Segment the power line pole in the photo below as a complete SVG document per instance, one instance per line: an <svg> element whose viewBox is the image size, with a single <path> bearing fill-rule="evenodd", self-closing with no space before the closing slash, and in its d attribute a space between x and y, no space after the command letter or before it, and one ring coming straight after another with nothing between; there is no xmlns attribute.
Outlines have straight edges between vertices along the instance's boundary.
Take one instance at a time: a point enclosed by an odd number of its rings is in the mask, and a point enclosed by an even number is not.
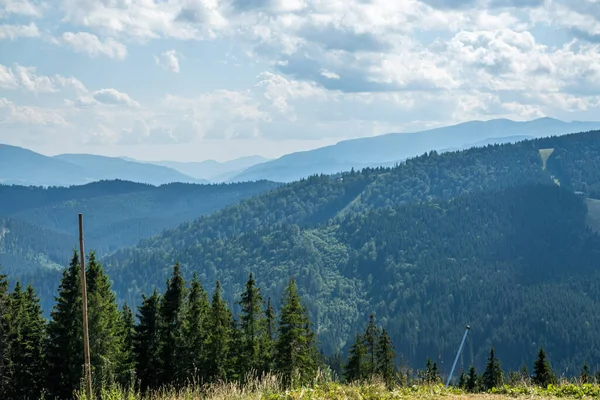
<svg viewBox="0 0 600 400"><path fill-rule="evenodd" d="M446 385L446 387L448 387L452 378L454 371L464 344L465 340L470 329L470 325L467 325L464 334L458 351L455 359L449 376Z"/></svg>
<svg viewBox="0 0 600 400"><path fill-rule="evenodd" d="M91 400L91 369L90 356L89 341L87 307L87 290L86 285L85 262L84 243L83 224L83 216L80 212L79 217L79 230L80 252L81 283L82 287L82 294L83 326L84 357L84 375L86 390L86 394L87 400Z"/></svg>

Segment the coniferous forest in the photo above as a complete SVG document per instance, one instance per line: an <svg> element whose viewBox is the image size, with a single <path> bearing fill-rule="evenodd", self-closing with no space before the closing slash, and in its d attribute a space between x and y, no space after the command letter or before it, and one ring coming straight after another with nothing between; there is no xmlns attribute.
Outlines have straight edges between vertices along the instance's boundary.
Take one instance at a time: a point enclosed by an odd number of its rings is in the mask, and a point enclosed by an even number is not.
<svg viewBox="0 0 600 400"><path fill-rule="evenodd" d="M106 253L106 239L97 241L103 252L88 255L87 272L92 358L95 387L116 384L148 390L165 385L179 386L191 380L210 382L225 380L244 381L249 375L275 371L287 385L310 381L318 371L326 370L350 382L376 375L386 382L436 382L448 374L466 324L472 326L455 373L456 384L472 392L521 378L543 386L561 375L593 378L600 367L600 350L597 333L600 329L600 239L595 224L600 196L600 131L439 153L431 152L387 168L365 169L332 176L314 176L291 184L275 185L268 191L140 241L136 246ZM14 222L5 223L1 244L26 257L4 257L12 284L2 281L0 378L6 390L46 391L48 398L69 396L79 385L82 374L82 346L79 262L76 253L67 269L20 268L19 261L68 253L76 243L42 227L29 243L18 240L9 233L29 228ZM90 236L85 245L94 250L98 236ZM111 207L105 206L100 215L110 215ZM27 192L11 189L25 198ZM75 199L60 198L63 205ZM24 381L39 383L22 387Z"/></svg>
<svg viewBox="0 0 600 400"><path fill-rule="evenodd" d="M378 327L372 313L364 332L357 332L346 361L340 354L326 358L320 350L320 344L293 277L282 292L282 304L280 310L274 310L270 297L265 300L251 273L238 300L239 312L236 316L222 296L222 289L218 280L211 295L195 275L189 283L182 278L180 266L175 265L162 293L155 289L151 295L144 295L136 313L126 304L119 308L108 277L93 252L87 256L86 273L88 296L89 345L91 357L92 391L100 397L109 387L149 394L165 388L175 388L226 381L242 384L270 374L278 376L283 387L310 386L319 374L326 374L331 381L362 382L377 379L389 387L440 383L442 379L437 364L428 358L422 370L398 366L396 359L396 348L385 328ZM79 255L75 250L71 263L64 271L50 320L43 318L38 296L30 285L24 289L18 281L11 290L4 274L0 277L0 397L10 399L71 399L82 390L83 364L82 294ZM502 387L505 382L527 381L544 388L558 380L542 347L533 365L533 374L529 375L526 368L505 375L492 347L485 370L480 375L472 365L467 376L463 371L453 384L468 392L480 392ZM591 375L588 365L584 365L580 377L588 383L600 378Z"/></svg>

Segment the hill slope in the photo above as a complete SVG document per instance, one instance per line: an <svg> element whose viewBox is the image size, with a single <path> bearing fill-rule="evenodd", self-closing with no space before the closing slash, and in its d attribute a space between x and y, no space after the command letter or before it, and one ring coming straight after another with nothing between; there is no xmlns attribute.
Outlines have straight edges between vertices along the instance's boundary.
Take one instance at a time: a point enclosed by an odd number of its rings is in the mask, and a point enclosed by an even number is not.
<svg viewBox="0 0 600 400"><path fill-rule="evenodd" d="M184 221L193 219L244 199L275 188L277 184L265 181L245 184L201 185L185 184L171 184L158 187L122 181L103 181L86 185L66 188L51 188L12 186L0 186L0 216L10 217L13 224L19 223L23 235L16 235L15 225L9 230L13 234L10 248L5 248L3 265L12 270L21 272L41 265L30 262L24 255L32 253L46 255L48 263L58 263L64 266L72 248L77 246L77 213L83 212L86 232L86 242L89 249L94 249L103 255L123 247L136 244L140 239L160 233L163 229L175 227ZM60 238L60 245L49 245Z"/></svg>
<svg viewBox="0 0 600 400"><path fill-rule="evenodd" d="M326 353L345 348L350 335L361 328L367 314L373 310L392 336L405 360L417 366L429 355L444 367L451 362L465 322L473 325L470 348L462 363L466 368L471 361L482 366L491 343L516 364L534 354L540 344L564 363L560 367L579 368L583 361L600 366L600 349L595 344L594 333L600 326L594 308L600 305L600 276L597 270L600 241L586 226L587 209L581 196L572 193L578 189L593 197L598 195L600 152L600 132L591 132L438 154L431 152L390 169L378 168L336 176L313 176L227 208L144 241L134 248L121 250L105 260L120 297L135 302L140 292L162 286L172 264L180 261L187 276L196 271L208 287L219 278L229 301L240 292L249 271L254 271L266 296L277 298L290 274L295 276L317 328ZM539 149L554 148L544 171ZM561 187L554 184L553 175L561 179Z"/></svg>
<svg viewBox="0 0 600 400"><path fill-rule="evenodd" d="M413 133L394 133L373 137L343 141L333 145L310 151L289 154L275 160L259 164L250 168L234 177L231 181L243 181L265 179L282 182L290 182L313 174L324 173L331 174L349 170L353 168L358 169L380 165L391 166L396 162L425 153L431 150L461 149L493 138L500 142L506 137L522 136L538 138L544 136L559 135L596 129L600 129L600 122L565 122L548 118L544 118L526 122L519 122L503 119L487 121L473 121L457 125Z"/></svg>

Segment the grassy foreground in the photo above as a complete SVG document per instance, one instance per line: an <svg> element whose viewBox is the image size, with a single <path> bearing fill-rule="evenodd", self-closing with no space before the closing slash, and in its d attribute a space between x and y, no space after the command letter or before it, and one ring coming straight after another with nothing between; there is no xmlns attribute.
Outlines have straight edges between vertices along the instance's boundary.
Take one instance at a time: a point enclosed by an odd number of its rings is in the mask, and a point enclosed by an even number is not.
<svg viewBox="0 0 600 400"><path fill-rule="evenodd" d="M453 388L447 389L442 385L399 387L389 390L382 384L372 384L350 385L335 383L329 383L290 390L282 390L276 380L263 380L244 386L236 384L220 384L207 387L191 387L181 390L164 391L144 396L134 392L125 392L117 390L104 391L101 396L101 400L200 400L271 400L354 399L358 400L417 399L477 400L540 399L600 399L600 385L583 384L560 384L556 386L551 385L545 389L530 386L506 387L495 389L490 393L467 393L461 390ZM78 400L84 400L85 396L78 395Z"/></svg>

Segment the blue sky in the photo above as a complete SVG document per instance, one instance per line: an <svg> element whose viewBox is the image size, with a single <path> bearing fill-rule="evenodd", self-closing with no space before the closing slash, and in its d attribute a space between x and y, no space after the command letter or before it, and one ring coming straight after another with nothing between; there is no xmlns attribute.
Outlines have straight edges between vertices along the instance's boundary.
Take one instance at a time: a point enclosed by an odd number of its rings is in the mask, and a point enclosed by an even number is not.
<svg viewBox="0 0 600 400"><path fill-rule="evenodd" d="M79 152L129 156L142 159L223 160L255 154L271 157L330 144L345 139L394 132L408 132L476 119L509 118L519 120L548 116L566 120L598 120L600 115L600 0L87 0L0 0L0 142L27 147L44 153Z"/></svg>

